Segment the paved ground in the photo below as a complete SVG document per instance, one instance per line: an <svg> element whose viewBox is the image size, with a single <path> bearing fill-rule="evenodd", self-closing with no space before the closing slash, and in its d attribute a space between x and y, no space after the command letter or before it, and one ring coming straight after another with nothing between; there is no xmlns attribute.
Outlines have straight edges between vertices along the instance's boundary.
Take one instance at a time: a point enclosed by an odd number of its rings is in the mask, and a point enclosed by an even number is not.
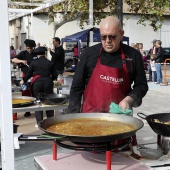
<svg viewBox="0 0 170 170"><path fill-rule="evenodd" d="M139 118L137 115L138 112L142 112L148 115L158 113L170 112L169 106L170 102L170 85L168 86L162 86L150 83L148 83L149 87L149 90L147 94L144 98L143 100L143 104L139 107L138 108L134 108L134 116ZM44 142L42 141L38 141L40 142L27 142L24 144L20 144L20 149L16 150L15 151L15 169L18 170L36 170L36 169L34 165L34 156L36 156L52 154L52 141L48 141ZM35 122L34 113L28 118L23 117L23 113L19 113L18 115L18 119L14 122L19 125L18 132L20 132L26 134L35 134L37 135L43 133L37 128L35 128ZM147 143L156 142L157 138L156 134L153 132L145 120L144 121L145 125L142 129L137 132L137 137L139 145L140 144ZM68 150L58 147L58 151L61 152L68 152ZM167 80L170 82L170 79Z"/></svg>

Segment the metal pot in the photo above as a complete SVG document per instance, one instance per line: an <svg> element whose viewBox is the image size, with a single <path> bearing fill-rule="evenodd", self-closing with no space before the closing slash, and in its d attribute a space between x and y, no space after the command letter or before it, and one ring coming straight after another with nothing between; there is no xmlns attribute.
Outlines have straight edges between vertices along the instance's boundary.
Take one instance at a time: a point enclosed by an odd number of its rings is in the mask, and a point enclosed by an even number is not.
<svg viewBox="0 0 170 170"><path fill-rule="evenodd" d="M28 102L16 104L12 104L13 108L23 107L30 106L34 104L36 100L37 99L33 97L23 96L12 96L12 99L19 99L24 100L25 99L30 101Z"/></svg>
<svg viewBox="0 0 170 170"><path fill-rule="evenodd" d="M143 126L143 122L140 120L136 118L124 115L120 115L107 113L74 113L76 114L59 115L56 117L52 117L44 120L39 123L39 128L46 133L53 136L59 137L58 140L67 140L72 142L87 143L96 143L109 142L113 141L117 139L124 139L133 136L136 132L138 130L142 128ZM117 121L131 125L135 128L135 130L124 133L110 135L102 136L78 136L68 135L53 133L48 131L47 128L60 122L66 121L69 120L76 119L78 118L94 118L105 119L115 121Z"/></svg>
<svg viewBox="0 0 170 170"><path fill-rule="evenodd" d="M58 94L54 93L50 94L40 93L39 92L38 97L42 104L49 105L63 104L67 102L69 95L65 94Z"/></svg>
<svg viewBox="0 0 170 170"><path fill-rule="evenodd" d="M163 154L167 155L169 153L170 147L170 137L169 137L158 135L157 140L157 142L158 148L162 150L163 152Z"/></svg>
<svg viewBox="0 0 170 170"><path fill-rule="evenodd" d="M155 119L157 119L161 122L165 122L170 121L170 113L162 113L154 114L147 116L145 114L141 113L137 113L137 115L141 118L146 120L152 129L155 133L163 136L170 137L170 125L165 124L161 123L159 123L155 122Z"/></svg>

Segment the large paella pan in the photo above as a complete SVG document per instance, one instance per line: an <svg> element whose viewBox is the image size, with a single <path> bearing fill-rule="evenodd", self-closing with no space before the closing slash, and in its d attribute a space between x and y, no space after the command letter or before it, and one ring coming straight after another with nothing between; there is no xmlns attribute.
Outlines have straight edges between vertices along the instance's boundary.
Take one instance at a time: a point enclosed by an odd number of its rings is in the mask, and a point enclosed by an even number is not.
<svg viewBox="0 0 170 170"><path fill-rule="evenodd" d="M127 138L133 136L136 132L138 130L142 128L143 126L143 122L139 119L132 117L124 115L119 115L107 113L77 113L73 114L59 115L56 117L52 117L44 120L39 123L39 128L47 134L57 137L58 137L58 140L68 140L72 142L85 143L95 143L110 142L118 139L122 139ZM71 121L74 123L75 122L71 120L81 120L79 119L83 119L88 121L90 119L95 122L97 120L101 120L100 127L102 124L102 120L106 120L115 123L113 122L118 122L123 123L132 127L132 129L127 131L114 134L108 134L102 135L104 134L90 135L84 135L78 134L80 135L62 133L62 131L54 132L49 130L51 126L60 124L61 123L67 123ZM83 124L81 128L82 130L82 134L84 133L82 129L86 129L86 124ZM67 124L64 128L72 129L72 125L67 126ZM99 127L95 127L97 132L99 129ZM89 124L87 121L87 126L89 126ZM81 127L77 127L78 130Z"/></svg>
<svg viewBox="0 0 170 170"><path fill-rule="evenodd" d="M30 106L34 104L36 100L37 99L33 97L23 96L12 96L12 104L13 108L23 107Z"/></svg>

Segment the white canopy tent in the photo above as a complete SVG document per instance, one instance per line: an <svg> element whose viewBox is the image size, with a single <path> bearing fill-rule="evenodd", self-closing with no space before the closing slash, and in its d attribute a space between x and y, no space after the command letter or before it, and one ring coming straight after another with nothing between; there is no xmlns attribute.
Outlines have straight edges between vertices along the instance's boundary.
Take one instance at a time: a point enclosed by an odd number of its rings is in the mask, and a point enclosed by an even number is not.
<svg viewBox="0 0 170 170"><path fill-rule="evenodd" d="M18 2L14 2L6 0L1 0L0 3L0 10L2 15L0 15L1 24L0 31L0 36L2 41L0 41L0 113L1 145L2 170L14 170L14 157L13 136L13 130L12 109L12 103L11 82L10 62L9 45L9 25L8 21L10 21L29 14L33 15L33 13L40 10L51 6L66 1L64 0L44 0L42 4L38 3L38 0L30 0L30 3ZM93 0L89 0L90 5L89 9L90 13L89 15L90 23L90 27L93 27ZM32 6L36 6L36 8L32 9L15 9L11 7L8 10L8 5L12 6L13 5ZM2 25L3 22L3 27Z"/></svg>
<svg viewBox="0 0 170 170"><path fill-rule="evenodd" d="M12 8L8 9L9 13L9 21L12 20L16 19L20 17L24 16L37 11L47 8L51 6L65 1L66 0L43 0L43 3L36 3L37 0L30 0L30 3L21 2L17 2L9 1L8 3L11 7L11 5L18 6L35 6L35 8L33 9L20 9Z"/></svg>

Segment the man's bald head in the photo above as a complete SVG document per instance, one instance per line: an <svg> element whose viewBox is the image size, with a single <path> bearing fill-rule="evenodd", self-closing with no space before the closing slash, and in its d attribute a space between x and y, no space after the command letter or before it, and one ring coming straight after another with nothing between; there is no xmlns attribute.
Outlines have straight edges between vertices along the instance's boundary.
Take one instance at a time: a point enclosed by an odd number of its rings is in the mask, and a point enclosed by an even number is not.
<svg viewBox="0 0 170 170"><path fill-rule="evenodd" d="M111 53L117 51L120 47L120 43L123 37L124 33L124 31L122 29L120 20L116 17L112 16L109 16L102 20L102 21L100 25L100 29L101 39L103 47L107 53L108 52Z"/></svg>
<svg viewBox="0 0 170 170"><path fill-rule="evenodd" d="M117 29L121 30L122 28L120 20L116 17L114 16L109 16L107 17L101 21L100 26L100 30L102 28L111 27L115 27L116 28L117 26Z"/></svg>

